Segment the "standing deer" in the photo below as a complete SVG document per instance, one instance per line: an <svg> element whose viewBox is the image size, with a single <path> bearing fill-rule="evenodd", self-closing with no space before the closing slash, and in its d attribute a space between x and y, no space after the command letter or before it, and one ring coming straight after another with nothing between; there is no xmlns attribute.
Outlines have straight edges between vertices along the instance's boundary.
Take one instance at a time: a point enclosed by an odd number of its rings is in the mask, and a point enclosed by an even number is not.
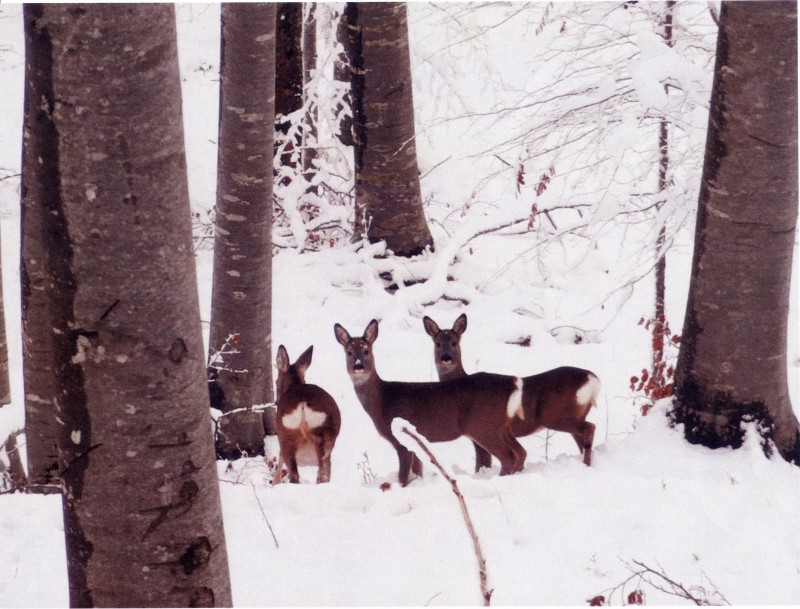
<svg viewBox="0 0 800 609"><path fill-rule="evenodd" d="M280 484L282 477L282 464L287 465L290 483L299 483L298 465L318 465L317 483L329 482L331 473L331 454L341 426L340 410L332 396L318 386L305 383L305 373L311 362L313 351L312 345L291 366L287 350L281 345L278 350L276 359L278 367L276 429L280 447L280 455L273 484Z"/></svg>
<svg viewBox="0 0 800 609"><path fill-rule="evenodd" d="M595 425L585 420L590 408L595 405L600 386L599 378L590 371L572 367L560 367L543 373L523 378L523 400L524 418L514 419L511 429L516 437L526 436L543 428L570 433L577 444L586 465L590 466ZM435 364L441 381L456 379L466 376L461 360L460 339L467 326L467 317L462 313L456 320L451 330L443 330L429 317L424 317L423 322L426 332L433 338ZM476 465L474 471L491 466L491 455L475 442Z"/></svg>
<svg viewBox="0 0 800 609"><path fill-rule="evenodd" d="M405 419L415 426L418 432L431 442L449 441L465 436L478 443L501 462L501 475L510 474L523 469L526 452L511 433L511 420L523 416L522 407L523 394L521 380L514 377L483 373L474 374L449 382L395 382L382 380L376 371L372 347L378 335L378 321L372 320L367 326L362 337L353 338L341 324L335 324L334 329L337 340L345 349L347 369L357 396L363 407L372 420L379 434L391 444L397 453L399 462L399 482L404 486L408 484L411 472L422 475L422 464L413 452L402 445L392 433L391 425L394 418Z"/></svg>

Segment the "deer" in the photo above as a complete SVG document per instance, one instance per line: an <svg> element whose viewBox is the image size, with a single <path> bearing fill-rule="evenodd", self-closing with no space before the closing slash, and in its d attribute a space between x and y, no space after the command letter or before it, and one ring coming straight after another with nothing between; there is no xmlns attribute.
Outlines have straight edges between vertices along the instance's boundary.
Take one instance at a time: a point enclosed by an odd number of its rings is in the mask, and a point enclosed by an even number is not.
<svg viewBox="0 0 800 609"><path fill-rule="evenodd" d="M501 462L500 475L508 475L523 470L526 452L510 431L512 419L523 416L522 407L523 392L520 379L514 377L487 373L478 373L448 382L412 382L384 381L377 372L372 348L378 336L378 322L372 319L361 337L352 337L344 327L337 323L334 327L336 339L344 347L347 370L360 403L371 419L379 435L389 442L397 453L399 463L398 476L401 486L408 486L411 474L422 476L422 463L413 452L401 444L392 432L392 420L400 418L412 424L421 435L431 442L451 441L464 436L479 444Z"/></svg>
<svg viewBox="0 0 800 609"><path fill-rule="evenodd" d="M592 406L595 406L601 384L597 376L590 371L573 367L560 367L541 373L523 378L523 404L524 417L515 419L512 423L511 430L515 437L527 436L543 428L570 433L583 456L583 463L590 467L595 425L585 420ZM452 329L441 329L428 315L422 319L426 333L433 339L435 364L440 381L448 381L468 376L462 365L460 343L461 338L467 327L467 314L461 314L454 323ZM478 444L474 443L476 459L475 471L491 467L492 456Z"/></svg>
<svg viewBox="0 0 800 609"><path fill-rule="evenodd" d="M276 432L281 449L273 484L280 484L283 476L282 465L286 464L290 483L299 483L298 465L318 465L317 484L330 482L331 470L331 456L341 425L340 411L334 398L319 386L305 383L305 373L311 363L313 352L313 344L291 365L289 355L284 346L280 345L277 352L276 360L278 371L276 386Z"/></svg>

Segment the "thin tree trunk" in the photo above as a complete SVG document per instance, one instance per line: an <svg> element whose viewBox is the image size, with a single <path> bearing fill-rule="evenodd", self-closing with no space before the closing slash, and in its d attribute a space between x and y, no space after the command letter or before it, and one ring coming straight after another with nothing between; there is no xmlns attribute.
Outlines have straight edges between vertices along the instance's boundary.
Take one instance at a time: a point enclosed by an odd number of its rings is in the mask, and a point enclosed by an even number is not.
<svg viewBox="0 0 800 609"><path fill-rule="evenodd" d="M222 5L222 43L216 228L213 277L210 349L212 353L220 349L230 337L235 337L232 352L224 357L223 368L212 372L216 376L213 406L225 412L273 401L271 344L273 159L275 91L275 4L227 3ZM250 439L241 438L242 449L251 454L263 452L264 427L256 416L242 415L247 419L240 430L233 428L228 432L235 447L241 434L246 434Z"/></svg>
<svg viewBox="0 0 800 609"><path fill-rule="evenodd" d="M406 3L348 3L346 11L351 41L351 64L355 151L357 225L353 235L357 238L366 235L371 242L386 241L388 248L399 256L414 256L434 244L423 212L415 142L415 133Z"/></svg>
<svg viewBox="0 0 800 609"><path fill-rule="evenodd" d="M787 383L787 333L791 270L798 208L797 103L797 18L795 2L722 2L722 7L704 167L699 201L691 284L676 375L674 419L684 424L687 440L709 446L740 446L743 438L742 421L757 420L763 435L772 439L783 458L800 464L800 445L797 419L792 410Z"/></svg>
<svg viewBox="0 0 800 609"><path fill-rule="evenodd" d="M299 2L276 3L275 58L275 114L277 118L275 125L276 131L282 135L281 139L285 140L293 123L285 117L303 108L303 54L302 50L303 30L303 3ZM299 138L285 142L284 150L280 157L280 164L284 166L295 167L295 163L292 157L293 152L303 144Z"/></svg>
<svg viewBox="0 0 800 609"><path fill-rule="evenodd" d="M317 4L313 2L304 3L305 11L303 30L303 46L302 50L303 64L303 104L305 108L305 115L303 132L302 163L304 178L308 185L307 192L316 191L316 188L310 185L315 173L314 162L317 157L317 121L318 113L316 97L312 94L311 87L314 74L316 70L317 54Z"/></svg>
<svg viewBox="0 0 800 609"><path fill-rule="evenodd" d="M652 332L653 359L652 364L652 378L662 386L658 389L663 391L663 386L666 380L663 369L665 365L664 355L665 341L666 313L666 226L662 224L659 230L656 241L655 290L654 322ZM658 187L659 193L666 193L668 186L668 175L670 162L669 145L669 123L666 116L661 118L659 125L659 164ZM673 13L675 5L675 0L667 0L664 14L663 37L666 44L671 47L674 43L673 36ZM659 203L656 210L660 210L663 204ZM668 85L664 86L668 95Z"/></svg>
<svg viewBox="0 0 800 609"><path fill-rule="evenodd" d="M6 337L6 328L5 307L3 304L3 283L0 279L0 407L4 406L11 403L11 386L8 375L8 340Z"/></svg>
<svg viewBox="0 0 800 609"><path fill-rule="evenodd" d="M61 258L51 255L45 275L62 279L50 309L54 340L53 356L59 427L60 471L62 479L71 606L224 606L232 603L207 395L190 222L174 10L171 5L92 5L26 5L27 26L36 31L39 43L32 48L50 81L43 82L41 104L53 122L45 144L54 150L53 176L58 186L50 201L49 244Z"/></svg>
<svg viewBox="0 0 800 609"><path fill-rule="evenodd" d="M7 336L6 331L3 297L3 287L1 279L0 282L0 407L11 403L8 352Z"/></svg>
<svg viewBox="0 0 800 609"><path fill-rule="evenodd" d="M358 42L355 33L355 24L350 22L356 19L356 7L354 3L345 3L344 9L340 15L337 23L336 38L342 50L337 56L334 62L333 79L339 82L345 83L348 90L342 97L341 104L334 108L334 115L340 116L337 137L344 146L354 146L353 127L352 87L353 73L352 60L357 60L360 56L360 49L357 53L353 46ZM326 12L331 13L329 7Z"/></svg>

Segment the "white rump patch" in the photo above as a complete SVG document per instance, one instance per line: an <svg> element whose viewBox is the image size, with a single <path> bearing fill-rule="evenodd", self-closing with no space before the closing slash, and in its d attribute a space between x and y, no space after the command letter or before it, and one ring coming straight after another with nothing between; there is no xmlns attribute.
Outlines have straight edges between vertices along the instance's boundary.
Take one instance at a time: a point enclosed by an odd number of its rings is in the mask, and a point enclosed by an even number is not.
<svg viewBox="0 0 800 609"><path fill-rule="evenodd" d="M600 380L594 374L590 374L586 382L576 393L576 400L580 406L588 407L596 405L596 399L601 387Z"/></svg>
<svg viewBox="0 0 800 609"><path fill-rule="evenodd" d="M289 413L284 415L281 420L284 426L289 429L299 429L304 424L309 428L314 428L322 426L327 421L327 414L322 412L311 409L306 402L301 402Z"/></svg>
<svg viewBox="0 0 800 609"><path fill-rule="evenodd" d="M507 416L512 419L515 415L521 419L524 419L524 413L522 405L523 387L523 380L516 376L514 379L515 388L509 397L507 405Z"/></svg>

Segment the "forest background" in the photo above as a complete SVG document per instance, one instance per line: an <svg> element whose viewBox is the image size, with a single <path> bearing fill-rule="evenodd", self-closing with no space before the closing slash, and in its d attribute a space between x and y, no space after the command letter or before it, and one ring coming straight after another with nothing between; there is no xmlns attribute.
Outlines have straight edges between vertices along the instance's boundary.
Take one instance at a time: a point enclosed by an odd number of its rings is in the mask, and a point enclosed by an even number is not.
<svg viewBox="0 0 800 609"><path fill-rule="evenodd" d="M654 3L586 4L408 5L418 155L424 207L437 250L412 260L386 257L382 244L352 244L351 166L334 130L340 118L332 109L338 85L332 77L335 31L320 27L319 74L320 128L328 196L303 201L298 181L276 186L273 335L295 357L312 342L316 348L309 378L332 393L343 411L343 429L336 449L330 486L270 487L270 466L261 458L241 459L218 467L235 604L244 605L475 604L480 600L471 550L448 486L430 466L424 480L381 493L381 485L396 483L396 462L355 399L332 328L339 321L356 335L373 316L382 320L376 357L384 379L434 380L431 343L421 326L423 313L448 326L464 310L471 321L464 339L465 367L523 375L565 364L590 368L604 381L603 397L590 417L598 426L595 464L584 470L571 439L543 433L525 440L529 463L522 475L499 479L494 472L472 475L472 449L464 440L433 448L463 486L485 546L496 604L579 604L602 593L610 602L626 602L640 589L651 603L676 602L682 594L668 583L681 582L698 598L735 604L796 602L800 597L797 468L765 457L752 433L742 451L710 450L689 445L666 423L664 402L644 416L651 399L630 380L650 367L652 337L640 320L652 317L656 255L662 247L668 267L666 314L674 333L681 329L689 282L694 223L707 122L716 28L707 3L678 3L674 46L664 44ZM177 11L189 192L193 210L201 319L210 320L212 257L208 218L215 202L219 53L219 6L179 4ZM12 392L11 404L0 409L0 436L22 428L23 407L19 286L19 175L23 58L21 7L5 5L0 13L4 44L0 64L8 87L2 121L2 253ZM0 578L0 605L65 605L67 590L60 502L52 497L14 494L0 497L5 572ZM798 405L797 285L795 264L787 366L793 404ZM670 177L666 190L659 190L659 118L671 117ZM667 226L666 241L659 247L660 226ZM37 585L44 572L54 586ZM423 277L428 283L402 286ZM677 344L666 355L674 362Z"/></svg>

